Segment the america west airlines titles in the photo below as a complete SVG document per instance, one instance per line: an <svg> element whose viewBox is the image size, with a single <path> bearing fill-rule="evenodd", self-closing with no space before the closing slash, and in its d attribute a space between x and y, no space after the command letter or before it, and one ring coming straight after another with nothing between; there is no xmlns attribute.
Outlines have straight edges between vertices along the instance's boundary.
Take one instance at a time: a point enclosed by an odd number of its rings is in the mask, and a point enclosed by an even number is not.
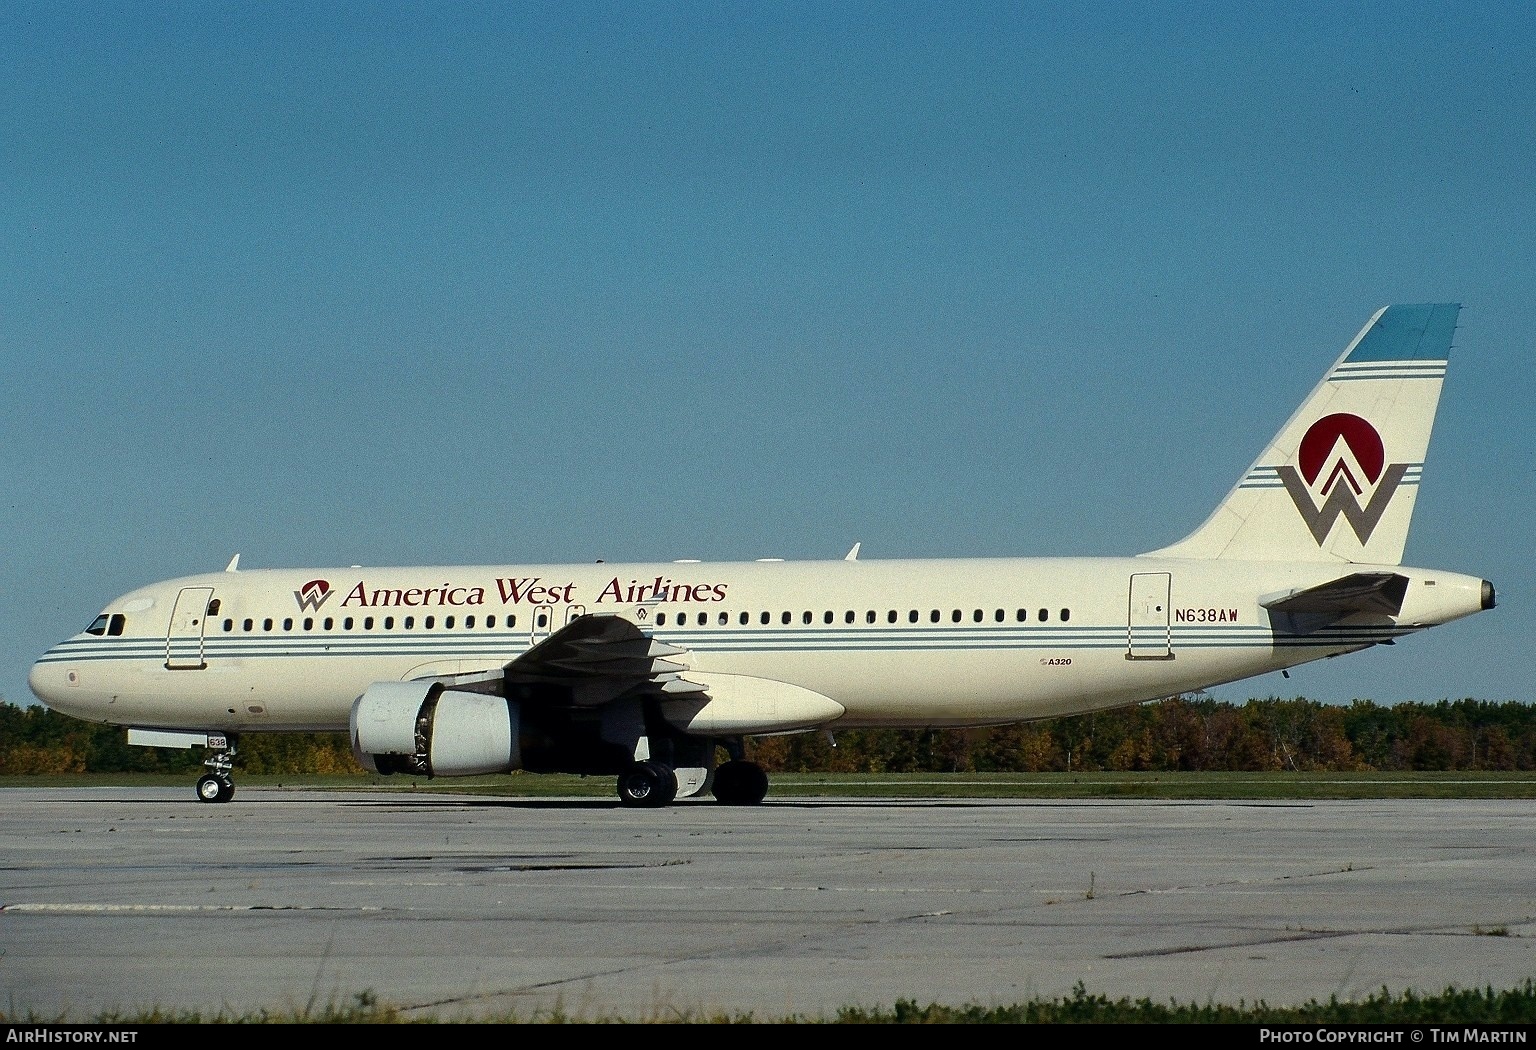
<svg viewBox="0 0 1536 1050"><path fill-rule="evenodd" d="M590 600L581 591L581 585L573 581L552 583L541 577L496 578L492 587L444 583L436 586L401 588L370 588L365 581L358 581L339 602L342 608L419 607L473 607L496 603L503 605L540 605L553 603L634 604L649 602L717 602L726 600L728 584L681 582L660 575L647 582L612 577ZM327 580L312 580L294 594L301 608L317 610L335 593Z"/></svg>

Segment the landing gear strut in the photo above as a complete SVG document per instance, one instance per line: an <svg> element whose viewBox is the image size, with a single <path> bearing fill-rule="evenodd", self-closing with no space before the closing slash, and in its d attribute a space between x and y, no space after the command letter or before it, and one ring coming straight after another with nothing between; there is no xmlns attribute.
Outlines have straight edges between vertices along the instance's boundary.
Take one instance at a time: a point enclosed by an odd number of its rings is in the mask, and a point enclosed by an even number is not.
<svg viewBox="0 0 1536 1050"><path fill-rule="evenodd" d="M198 780L196 786L196 794L199 801L211 803L221 803L228 802L233 798L234 790L232 779L233 757L236 751L234 737L228 737L226 747L215 750L203 763L211 770Z"/></svg>

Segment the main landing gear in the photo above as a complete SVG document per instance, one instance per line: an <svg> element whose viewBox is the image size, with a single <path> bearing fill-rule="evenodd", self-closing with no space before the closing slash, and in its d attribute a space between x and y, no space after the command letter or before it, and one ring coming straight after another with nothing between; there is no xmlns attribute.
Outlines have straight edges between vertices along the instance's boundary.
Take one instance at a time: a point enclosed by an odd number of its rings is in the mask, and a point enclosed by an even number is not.
<svg viewBox="0 0 1536 1050"><path fill-rule="evenodd" d="M628 806L643 807L659 807L666 806L675 799L678 788L677 779L672 769L661 763L653 761L643 761L635 763L618 777L617 788L621 803Z"/></svg>
<svg viewBox="0 0 1536 1050"><path fill-rule="evenodd" d="M234 797L234 786L232 780L233 757L235 753L235 740L232 736L227 738L227 746L216 749L204 763L211 771L197 780L196 793L199 802L220 803L228 802Z"/></svg>
<svg viewBox="0 0 1536 1050"><path fill-rule="evenodd" d="M756 805L765 798L768 787L768 777L761 767L751 761L733 760L720 765L715 772L713 792L717 802L727 805Z"/></svg>
<svg viewBox="0 0 1536 1050"><path fill-rule="evenodd" d="M637 807L663 807L674 801L678 791L677 779L672 769L663 763L652 761L636 762L618 777L617 790L622 805ZM726 805L756 805L764 800L768 787L768 777L761 767L749 761L732 760L716 768L713 781L713 795L718 803Z"/></svg>

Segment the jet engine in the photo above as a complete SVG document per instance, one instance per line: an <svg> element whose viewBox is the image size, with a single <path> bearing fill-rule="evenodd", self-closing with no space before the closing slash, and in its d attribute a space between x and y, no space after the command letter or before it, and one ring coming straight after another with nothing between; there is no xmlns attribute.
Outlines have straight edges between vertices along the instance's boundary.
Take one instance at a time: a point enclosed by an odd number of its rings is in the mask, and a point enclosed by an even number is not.
<svg viewBox="0 0 1536 1050"><path fill-rule="evenodd" d="M376 682L354 701L350 716L350 734L354 756L365 769L382 774L407 773L429 776L465 776L508 772L523 768L517 704L502 697L451 689L440 681Z"/></svg>

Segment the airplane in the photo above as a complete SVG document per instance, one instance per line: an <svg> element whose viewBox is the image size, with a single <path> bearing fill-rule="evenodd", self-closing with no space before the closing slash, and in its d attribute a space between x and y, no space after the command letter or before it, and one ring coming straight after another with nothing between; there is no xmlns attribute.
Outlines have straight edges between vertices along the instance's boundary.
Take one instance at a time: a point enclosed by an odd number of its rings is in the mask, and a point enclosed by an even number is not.
<svg viewBox="0 0 1536 1050"><path fill-rule="evenodd" d="M1084 713L1180 695L1379 645L1495 607L1494 586L1473 576L1400 564L1461 305L1423 304L1379 308L1205 522L1178 542L1134 557L862 559L857 543L841 560L241 569L237 553L224 570L157 583L116 598L80 633L46 651L30 670L29 687L48 707L77 718L126 727L130 745L208 749L195 797L204 802L230 802L238 738L266 732L348 732L358 762L373 773L449 777L524 772L614 776L621 805L652 808L706 795L725 805L758 805L768 794L768 775L745 755L751 737L819 731L983 727Z"/></svg>

